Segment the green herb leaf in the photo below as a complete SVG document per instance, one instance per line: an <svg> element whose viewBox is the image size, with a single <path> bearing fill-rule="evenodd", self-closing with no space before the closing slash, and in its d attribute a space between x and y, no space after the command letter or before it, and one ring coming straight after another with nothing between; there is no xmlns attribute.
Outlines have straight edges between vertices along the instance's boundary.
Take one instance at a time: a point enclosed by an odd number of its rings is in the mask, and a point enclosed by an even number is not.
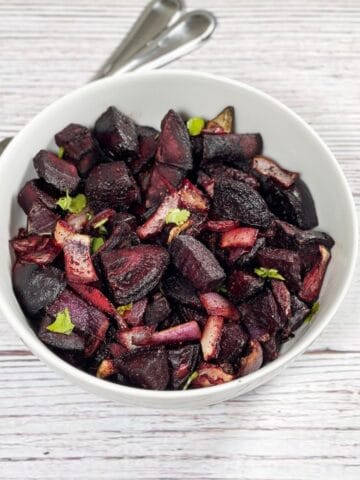
<svg viewBox="0 0 360 480"><path fill-rule="evenodd" d="M62 333L60 334L70 335L72 332L75 326L72 322L68 308L65 308L65 309L57 313L56 316L55 321L51 324L46 327L49 331L56 333Z"/></svg>
<svg viewBox="0 0 360 480"><path fill-rule="evenodd" d="M89 221L93 218L93 214L91 212L87 212L86 215L88 221Z"/></svg>
<svg viewBox="0 0 360 480"><path fill-rule="evenodd" d="M306 318L305 317L304 323L311 323L312 320L315 315L319 310L320 309L320 305L319 302L314 302L311 308L310 312Z"/></svg>
<svg viewBox="0 0 360 480"><path fill-rule="evenodd" d="M227 288L223 285L219 287L218 287L216 291L217 291L217 293L221 294L221 293L225 294L229 293L228 292Z"/></svg>
<svg viewBox="0 0 360 480"><path fill-rule="evenodd" d="M176 226L180 226L182 225L188 220L190 216L190 212L188 210L175 208L177 209L170 209L167 214L165 220L166 224L168 224L172 223L178 225Z"/></svg>
<svg viewBox="0 0 360 480"><path fill-rule="evenodd" d="M131 303L124 305L122 305L116 308L117 312L121 315L122 315L127 311L131 311L133 306L133 305L132 301Z"/></svg>
<svg viewBox="0 0 360 480"><path fill-rule="evenodd" d="M267 278L280 280L284 281L285 279L278 271L277 269L269 269L262 267L258 268L255 268L254 271L259 277L263 278Z"/></svg>
<svg viewBox="0 0 360 480"><path fill-rule="evenodd" d="M91 240L91 253L93 254L97 252L105 242L105 240L101 237L93 237Z"/></svg>
<svg viewBox="0 0 360 480"><path fill-rule="evenodd" d="M183 388L183 390L187 390L191 384L199 375L200 374L196 371L194 371L188 378Z"/></svg>
<svg viewBox="0 0 360 480"><path fill-rule="evenodd" d="M83 211L86 207L87 203L87 199L85 195L83 194L79 194L74 197L70 196L67 189L66 194L66 196L62 197L60 197L56 203L58 205L62 208L62 210L71 212L72 213L79 213Z"/></svg>
<svg viewBox="0 0 360 480"><path fill-rule="evenodd" d="M108 233L106 228L104 225L107 223L108 219L109 218L105 218L101 220L94 225L93 228L98 230L101 235L107 235L107 233Z"/></svg>
<svg viewBox="0 0 360 480"><path fill-rule="evenodd" d="M187 127L188 131L191 136L196 136L200 134L205 125L205 120L199 117L193 117L187 120Z"/></svg>
<svg viewBox="0 0 360 480"><path fill-rule="evenodd" d="M60 146L58 150L58 156L61 160L63 158L64 154L64 147Z"/></svg>

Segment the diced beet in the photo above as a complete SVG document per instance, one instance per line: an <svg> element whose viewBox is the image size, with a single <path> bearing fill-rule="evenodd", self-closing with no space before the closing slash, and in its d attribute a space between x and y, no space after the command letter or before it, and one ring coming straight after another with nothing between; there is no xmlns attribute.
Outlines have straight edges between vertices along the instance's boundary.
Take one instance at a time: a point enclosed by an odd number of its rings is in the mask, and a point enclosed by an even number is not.
<svg viewBox="0 0 360 480"><path fill-rule="evenodd" d="M263 228L266 228L270 223L271 219L271 215L265 202L258 192L253 189L243 182L225 178L221 178L215 182L213 205L213 213L218 218L224 219L237 220L246 225Z"/></svg>
<svg viewBox="0 0 360 480"><path fill-rule="evenodd" d="M234 115L234 106L228 106L223 109L217 116L207 122L205 126L205 130L214 134L221 133L233 133Z"/></svg>
<svg viewBox="0 0 360 480"><path fill-rule="evenodd" d="M56 204L57 198L56 198L45 191L42 187L43 186L41 180L35 179L27 182L22 188L19 193L17 198L19 204L26 214L30 214L29 213L33 205L36 203L42 202L47 208L52 209L56 208Z"/></svg>
<svg viewBox="0 0 360 480"><path fill-rule="evenodd" d="M290 335L300 327L303 323L305 319L310 313L310 308L295 295L291 295L291 308L292 314L289 319L286 331L287 335Z"/></svg>
<svg viewBox="0 0 360 480"><path fill-rule="evenodd" d="M144 340L143 345L168 345L180 343L184 342L188 342L200 340L201 336L201 332L199 327L196 321L191 321L164 330L158 331L152 334L150 338Z"/></svg>
<svg viewBox="0 0 360 480"><path fill-rule="evenodd" d="M271 211L282 220L294 224L304 230L316 227L318 223L314 202L311 194L306 184L301 179L297 179L295 183L288 189L283 189L271 183L267 188L266 201Z"/></svg>
<svg viewBox="0 0 360 480"><path fill-rule="evenodd" d="M250 273L240 270L234 270L228 278L227 285L230 297L232 298L234 302L239 303L244 301L248 299L252 296L260 292L264 284L264 280Z"/></svg>
<svg viewBox="0 0 360 480"><path fill-rule="evenodd" d="M177 308L179 313L181 317L182 322L180 320L179 323L180 323L194 321L196 321L202 329L203 329L206 323L208 317L206 312L183 305L178 305Z"/></svg>
<svg viewBox="0 0 360 480"><path fill-rule="evenodd" d="M192 156L194 161L194 169L198 169L197 168L201 161L203 157L203 140L202 135L198 135L196 136L190 136L190 140L192 152Z"/></svg>
<svg viewBox="0 0 360 480"><path fill-rule="evenodd" d="M274 296L271 291L267 289L266 291L259 294L246 303L241 305L240 312L241 310L243 325L248 329L250 336L255 329L251 330L253 326L260 327L259 332L261 332L262 328L271 335L271 334L275 332L281 327L282 323ZM264 341L269 338L264 338L258 337L257 340Z"/></svg>
<svg viewBox="0 0 360 480"><path fill-rule="evenodd" d="M158 144L159 132L152 127L142 126L137 126L137 130L139 147L138 156L132 159L129 165L131 170L134 175L138 174L141 170L148 166L149 162L154 158L157 148Z"/></svg>
<svg viewBox="0 0 360 480"><path fill-rule="evenodd" d="M208 387L225 383L230 381L234 379L234 376L227 373L219 366L203 362L197 370L198 374L197 378L192 381L191 387L199 388Z"/></svg>
<svg viewBox="0 0 360 480"><path fill-rule="evenodd" d="M17 263L14 266L12 276L13 284L16 295L23 309L31 316L35 315L41 310L51 304L61 292L65 289L66 285L63 272L55 267L49 266L44 267L31 263L27 264Z"/></svg>
<svg viewBox="0 0 360 480"><path fill-rule="evenodd" d="M180 185L185 175L185 171L165 164L160 164L156 163L150 173L147 186L146 187L146 199L145 204L146 208L151 208L158 205L164 198L167 195L175 192Z"/></svg>
<svg viewBox="0 0 360 480"><path fill-rule="evenodd" d="M171 368L171 385L174 390L180 389L185 383L190 374L194 371L197 361L199 354L199 345L187 345L174 348L168 348L168 355L169 361Z"/></svg>
<svg viewBox="0 0 360 480"><path fill-rule="evenodd" d="M66 214L65 221L75 232L80 233L83 231L86 226L88 222L88 216L89 212L85 210L81 211L83 212L77 213L71 213L67 215Z"/></svg>
<svg viewBox="0 0 360 480"><path fill-rule="evenodd" d="M219 351L223 325L224 321L224 318L219 316L209 316L204 328L201 338L201 346L204 359L206 361L217 358Z"/></svg>
<svg viewBox="0 0 360 480"><path fill-rule="evenodd" d="M110 217L108 221L110 228L111 232L118 226L122 226L126 223L133 231L136 229L137 225L137 221L135 216L127 212L117 212L114 216Z"/></svg>
<svg viewBox="0 0 360 480"><path fill-rule="evenodd" d="M37 334L41 341L50 346L57 349L74 351L77 352L83 352L85 348L85 338L82 336L73 332L69 335L50 331L46 328L53 322L53 318L49 316L45 316L42 320L40 324L39 329Z"/></svg>
<svg viewBox="0 0 360 480"><path fill-rule="evenodd" d="M249 348L249 352L246 356L241 358L239 372L239 376L244 376L252 373L257 370L262 366L263 360L263 353L262 348L260 344L257 340L250 340Z"/></svg>
<svg viewBox="0 0 360 480"><path fill-rule="evenodd" d="M215 292L211 292L207 293L201 294L199 296L202 304L205 309L210 316L218 316L230 319L235 321L239 320L240 316L239 312L235 306L227 299L221 295Z"/></svg>
<svg viewBox="0 0 360 480"><path fill-rule="evenodd" d="M295 235L295 239L299 248L304 247L313 244L320 244L325 246L326 248L331 249L335 243L332 237L328 234L324 232L311 230L303 230L298 229Z"/></svg>
<svg viewBox="0 0 360 480"><path fill-rule="evenodd" d="M252 262L253 262L258 251L265 246L265 238L258 238L254 246L250 250L239 247L233 249L229 249L228 254L228 263L231 265L236 263L237 266L246 266Z"/></svg>
<svg viewBox="0 0 360 480"><path fill-rule="evenodd" d="M301 283L301 267L300 258L298 253L287 249L281 249L269 247L266 247L258 251L257 255L257 259L261 267L272 269L276 269L285 279L290 289L299 290Z"/></svg>
<svg viewBox="0 0 360 480"><path fill-rule="evenodd" d="M308 303L314 302L318 298L324 278L328 264L330 260L331 255L329 250L325 247L319 244L320 258L316 265L305 275L299 294L300 299Z"/></svg>
<svg viewBox="0 0 360 480"><path fill-rule="evenodd" d="M321 257L319 246L319 244L311 244L303 247L298 250L300 258L301 263L301 267L302 277L303 277L320 261Z"/></svg>
<svg viewBox="0 0 360 480"><path fill-rule="evenodd" d="M198 173L197 183L200 185L210 198L213 198L214 194L214 192L215 180L209 176L204 172L200 170Z"/></svg>
<svg viewBox="0 0 360 480"><path fill-rule="evenodd" d="M165 296L161 292L157 292L153 297L151 301L147 305L145 313L144 322L146 325L150 325L157 326L165 320L169 316L171 312L171 308Z"/></svg>
<svg viewBox="0 0 360 480"><path fill-rule="evenodd" d="M85 175L90 168L96 163L96 154L94 142L90 131L87 127L77 124L70 124L55 135L56 144L64 149L64 154L65 158L71 160L76 166L81 175Z"/></svg>
<svg viewBox="0 0 360 480"><path fill-rule="evenodd" d="M214 179L218 179L221 177L234 180L243 182L252 188L258 190L260 187L260 182L255 176L248 172L246 172L237 168L230 167L226 165L214 163L214 164L210 163L210 164L204 166L207 173Z"/></svg>
<svg viewBox="0 0 360 480"><path fill-rule="evenodd" d="M62 249L55 243L52 237L41 236L37 235L32 235L22 238L15 238L10 241L18 260L24 262L35 263L39 265L45 265L53 262Z"/></svg>
<svg viewBox="0 0 360 480"><path fill-rule="evenodd" d="M27 223L27 230L29 234L39 234L41 235L52 234L56 223L59 219L61 217L49 209L41 201L37 201L33 203L33 204L28 214Z"/></svg>
<svg viewBox="0 0 360 480"><path fill-rule="evenodd" d="M62 311L66 308L68 309L72 322L75 326L76 331L81 332L86 336L86 342L84 354L86 358L91 357L103 341L109 326L109 320L104 314L92 306L86 303L79 297L66 288L47 309L47 314L54 319L58 313Z"/></svg>
<svg viewBox="0 0 360 480"><path fill-rule="evenodd" d="M39 176L41 178L60 191L64 193L67 189L71 193L75 191L79 185L80 179L78 175L76 167L72 164L60 158L53 153L45 150L40 150L33 160L35 170Z"/></svg>
<svg viewBox="0 0 360 480"><path fill-rule="evenodd" d="M123 161L118 161L110 163L100 164L92 169L85 183L85 193L89 201L91 207L97 212L110 208L118 210L127 210L132 203L136 202L139 198L139 190L135 181L131 175L126 165Z"/></svg>
<svg viewBox="0 0 360 480"><path fill-rule="evenodd" d="M263 156L256 156L252 162L252 168L259 174L271 179L282 187L285 188L289 188L296 180L299 176L299 173L289 171L283 168L273 160L267 157Z"/></svg>
<svg viewBox="0 0 360 480"><path fill-rule="evenodd" d="M184 230L185 234L185 235L189 235L194 237L198 237L204 229L206 225L207 218L208 218L206 213L192 213L190 218L187 223L188 223L188 227Z"/></svg>
<svg viewBox="0 0 360 480"><path fill-rule="evenodd" d="M203 157L206 162L223 161L230 163L240 163L247 159L252 158L262 152L262 138L260 134L234 134L215 135L209 134L203 134Z"/></svg>
<svg viewBox="0 0 360 480"><path fill-rule="evenodd" d="M90 283L96 281L98 278L91 259L90 252L90 245L91 241L90 236L74 233L66 239L63 247L64 255L66 276L69 282L78 283Z"/></svg>
<svg viewBox="0 0 360 480"><path fill-rule="evenodd" d="M291 294L286 286L285 282L273 279L271 282L271 289L277 304L279 313L282 320L282 327L286 324L291 315Z"/></svg>
<svg viewBox="0 0 360 480"><path fill-rule="evenodd" d="M133 327L138 326L142 324L143 319L146 309L148 302L148 301L147 297L144 297L133 304L131 309L130 310L126 310L122 315L122 317L129 326Z"/></svg>
<svg viewBox="0 0 360 480"><path fill-rule="evenodd" d="M134 350L145 344L146 341L150 339L154 331L154 327L144 326L136 326L131 329L117 332L116 337L117 341L122 345L129 351Z"/></svg>
<svg viewBox="0 0 360 480"><path fill-rule="evenodd" d="M159 143L156 155L157 162L164 163L185 170L190 170L192 167L192 157L191 146L188 132L185 124L180 115L172 110L170 110L163 119L161 125L161 131L159 139Z"/></svg>
<svg viewBox="0 0 360 480"><path fill-rule="evenodd" d="M121 372L127 377L131 384L137 387L154 390L164 390L167 388L170 378L170 376L167 353L164 347L143 351L136 351L121 359L120 368Z"/></svg>
<svg viewBox="0 0 360 480"><path fill-rule="evenodd" d="M118 304L122 305L139 300L153 290L159 282L167 266L169 260L169 256L166 250L160 246L150 245L140 245L132 247L124 248L107 252L101 252L100 255L107 282L115 300Z"/></svg>
<svg viewBox="0 0 360 480"><path fill-rule="evenodd" d="M69 224L62 220L59 220L56 224L54 232L54 238L56 242L59 246L63 247L65 243L68 238L72 237L75 232L74 231L69 225Z"/></svg>
<svg viewBox="0 0 360 480"><path fill-rule="evenodd" d="M201 291L210 291L216 289L223 281L225 277L225 273L212 253L198 240L190 236L184 235L180 235L174 239L170 245L170 250L172 261L185 278L191 282L195 288Z"/></svg>
<svg viewBox="0 0 360 480"><path fill-rule="evenodd" d="M239 227L232 230L223 233L222 235L220 244L221 248L236 248L238 247L251 249L254 245L256 241L258 233L258 229L250 227Z"/></svg>
<svg viewBox="0 0 360 480"><path fill-rule="evenodd" d="M179 194L182 207L192 212L207 212L209 208L208 200L206 198L196 186L191 183L188 179L184 179L182 188L179 190Z"/></svg>
<svg viewBox="0 0 360 480"><path fill-rule="evenodd" d="M218 358L217 356L219 362L228 362L232 363L238 360L248 340L248 335L240 325L236 323L225 323L223 327Z"/></svg>
<svg viewBox="0 0 360 480"><path fill-rule="evenodd" d="M124 346L123 346L119 344L114 342L115 343L110 343L106 345L106 349L109 354L110 355L114 358L120 357L121 356L128 351L127 350Z"/></svg>
<svg viewBox="0 0 360 480"><path fill-rule="evenodd" d="M130 118L122 113L115 107L111 106L98 118L95 124L95 135L101 146L105 152L116 159L128 158L132 158L136 156L139 149L138 136L135 124Z"/></svg>
<svg viewBox="0 0 360 480"><path fill-rule="evenodd" d="M262 343L261 345L263 353L264 363L270 362L278 358L280 352L281 342L281 336L279 335L274 335L276 334L272 335L268 341Z"/></svg>
<svg viewBox="0 0 360 480"><path fill-rule="evenodd" d="M165 221L169 210L176 209L179 205L180 200L179 195L176 191L173 194L166 196L158 208L152 216L142 225L137 228L137 233L139 238L143 240L154 235L159 234L165 225Z"/></svg>
<svg viewBox="0 0 360 480"><path fill-rule="evenodd" d="M167 278L163 281L163 289L166 296L174 302L194 308L201 309L201 303L194 288L191 283L186 280L186 279L179 275L174 275Z"/></svg>
<svg viewBox="0 0 360 480"><path fill-rule="evenodd" d="M116 211L111 208L107 208L107 209L102 210L93 216L88 222L87 227L87 232L85 233L91 233L98 234L97 230L99 223L103 225L107 226L107 222L113 217L116 215Z"/></svg>
<svg viewBox="0 0 360 480"><path fill-rule="evenodd" d="M206 222L206 229L207 229L213 232L227 232L232 230L239 226L239 222L232 220L220 220L216 221L210 220Z"/></svg>

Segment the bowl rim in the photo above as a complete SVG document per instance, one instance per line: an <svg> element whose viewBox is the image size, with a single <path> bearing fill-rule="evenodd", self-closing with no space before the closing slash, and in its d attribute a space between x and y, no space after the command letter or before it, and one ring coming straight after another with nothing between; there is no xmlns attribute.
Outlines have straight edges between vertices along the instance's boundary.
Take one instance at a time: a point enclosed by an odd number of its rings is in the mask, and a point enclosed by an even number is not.
<svg viewBox="0 0 360 480"><path fill-rule="evenodd" d="M172 77L201 78L205 80L212 80L239 88L257 95L270 102L277 108L288 114L304 128L311 137L315 138L335 167L350 210L352 230L351 252L349 252L351 258L346 279L340 287L336 298L327 315L319 321L313 323L300 339L286 352L260 369L248 375L220 385L216 385L209 388L172 391L167 390L163 391L148 390L116 384L96 377L75 367L63 360L53 352L35 336L29 334L27 326L22 324L8 304L4 294L0 288L0 310L4 317L20 337L26 346L39 358L52 368L73 381L101 394L101 392L112 394L112 398L124 396L128 399L160 400L169 401L177 400L202 398L219 394L225 394L237 389L239 383L243 386L253 384L257 386L267 379L271 373L281 369L292 361L310 346L321 333L334 315L348 290L354 273L357 255L358 233L356 209L349 185L342 170L335 157L325 143L310 125L291 109L272 96L248 84L219 75L182 69L139 71L116 75L89 83L61 97L50 104L28 122L9 144L3 153L0 165L0 176L11 159L13 149L21 142L23 137L30 126L41 121L52 109L56 109L65 99L70 100L85 91L94 91L105 86L109 88L134 77Z"/></svg>

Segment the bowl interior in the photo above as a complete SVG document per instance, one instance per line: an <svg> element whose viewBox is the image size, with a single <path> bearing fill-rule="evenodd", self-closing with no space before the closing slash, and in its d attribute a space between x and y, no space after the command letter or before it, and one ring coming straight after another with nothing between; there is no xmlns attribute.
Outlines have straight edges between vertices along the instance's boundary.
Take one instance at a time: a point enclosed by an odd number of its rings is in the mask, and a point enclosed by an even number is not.
<svg viewBox="0 0 360 480"><path fill-rule="evenodd" d="M349 283L356 253L356 223L353 202L344 177L332 154L312 130L298 117L274 99L246 85L221 78L197 73L173 71L130 74L100 81L82 88L50 105L26 126L10 145L1 158L0 173L3 183L0 193L0 200L2 207L2 228L0 232L0 307L6 317L31 349L50 364L85 384L90 382L94 387L120 393L131 390L144 398L189 398L213 395L215 391L226 392L227 397L237 394L236 385L259 384L269 372L277 369L303 350L313 341L333 314L342 298ZM315 322L302 328L293 339L284 345L280 358L256 373L230 384L200 391L182 392L146 392L103 382L77 371L56 357L38 340L28 324L14 296L11 283L11 257L7 242L25 222L25 216L16 202L17 193L25 181L35 176L31 159L42 148L55 149L54 134L70 122L93 126L95 119L110 105L114 105L139 123L159 128L161 119L171 107L187 116L199 116L210 118L227 105L234 105L236 114L236 132L260 132L264 140L264 153L273 158L286 168L300 172L313 194L319 219L319 228L331 234L336 242L320 300L321 308Z"/></svg>

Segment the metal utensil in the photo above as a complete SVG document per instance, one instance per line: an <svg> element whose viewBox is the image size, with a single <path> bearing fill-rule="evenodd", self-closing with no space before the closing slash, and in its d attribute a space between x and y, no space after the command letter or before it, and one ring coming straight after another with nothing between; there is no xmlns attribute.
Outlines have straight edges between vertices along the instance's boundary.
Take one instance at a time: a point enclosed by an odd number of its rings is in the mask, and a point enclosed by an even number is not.
<svg viewBox="0 0 360 480"><path fill-rule="evenodd" d="M120 45L111 55L91 81L109 76L118 72L124 73L140 69L151 69L158 68L192 51L200 46L210 37L216 26L216 17L206 10L197 10L188 12L179 16L183 4L181 0L153 0L144 10L126 37ZM12 139L8 136L0 141L0 156ZM179 18L173 23L175 18Z"/></svg>

